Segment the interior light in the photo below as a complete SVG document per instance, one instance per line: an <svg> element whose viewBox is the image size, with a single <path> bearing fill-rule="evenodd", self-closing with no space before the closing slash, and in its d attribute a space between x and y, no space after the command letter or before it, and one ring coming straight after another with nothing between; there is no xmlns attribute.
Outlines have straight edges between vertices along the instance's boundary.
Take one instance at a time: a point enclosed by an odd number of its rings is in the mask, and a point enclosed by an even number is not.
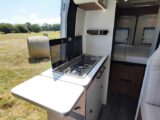
<svg viewBox="0 0 160 120"><path fill-rule="evenodd" d="M123 0L126 2L128 2L128 0Z"/></svg>

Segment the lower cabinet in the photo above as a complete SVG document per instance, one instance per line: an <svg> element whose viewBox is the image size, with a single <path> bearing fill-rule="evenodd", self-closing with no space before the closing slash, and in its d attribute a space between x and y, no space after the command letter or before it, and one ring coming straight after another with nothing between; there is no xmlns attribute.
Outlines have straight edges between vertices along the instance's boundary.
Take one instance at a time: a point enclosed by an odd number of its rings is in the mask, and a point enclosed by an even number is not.
<svg viewBox="0 0 160 120"><path fill-rule="evenodd" d="M86 95L86 120L97 120L101 106L100 99L99 101L100 96L99 91L100 93L99 84L99 80L97 79L95 79L92 83L88 89L86 93L87 97Z"/></svg>
<svg viewBox="0 0 160 120"><path fill-rule="evenodd" d="M98 72L97 73L97 74L92 81L89 86L90 87L87 87L85 91L75 106L72 112L72 116L71 113L69 116L71 117L66 117L62 119L65 120L74 120L76 119L81 120L81 119L82 115L85 119L86 120L98 120L98 117L101 109L102 103L103 87L104 89L103 84L104 79L105 81L105 76L104 72L105 70L105 66L102 66ZM76 116L78 115L75 115L75 113L78 114L79 117ZM59 120L58 118L57 120ZM74 115L73 114L74 112Z"/></svg>
<svg viewBox="0 0 160 120"><path fill-rule="evenodd" d="M103 95L102 91L103 87L102 85L103 81L103 74L105 67L102 67L99 71L97 75L90 85L86 92L86 120L98 120L98 118L100 111L102 103L102 93Z"/></svg>

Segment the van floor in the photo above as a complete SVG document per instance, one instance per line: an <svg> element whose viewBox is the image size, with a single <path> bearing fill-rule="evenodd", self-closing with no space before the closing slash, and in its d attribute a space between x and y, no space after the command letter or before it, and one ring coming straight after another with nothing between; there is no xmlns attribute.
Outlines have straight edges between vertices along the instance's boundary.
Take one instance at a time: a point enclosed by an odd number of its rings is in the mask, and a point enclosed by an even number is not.
<svg viewBox="0 0 160 120"><path fill-rule="evenodd" d="M134 120L135 112L136 114L136 109L138 101L137 99L132 98L125 95L113 92L109 92L108 99L108 104L106 106L102 106L101 112L99 118L99 120Z"/></svg>

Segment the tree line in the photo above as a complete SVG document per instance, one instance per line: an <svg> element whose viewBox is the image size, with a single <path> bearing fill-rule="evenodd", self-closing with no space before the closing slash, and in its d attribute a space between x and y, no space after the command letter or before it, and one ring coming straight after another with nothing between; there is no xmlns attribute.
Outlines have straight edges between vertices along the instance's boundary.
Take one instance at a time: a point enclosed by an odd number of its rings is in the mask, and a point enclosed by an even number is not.
<svg viewBox="0 0 160 120"><path fill-rule="evenodd" d="M35 32L37 33L43 31L60 31L60 24L52 24L54 25L45 23L42 25L36 24L32 24L28 22L24 24L16 24L4 23L0 23L0 32L5 33L24 33Z"/></svg>

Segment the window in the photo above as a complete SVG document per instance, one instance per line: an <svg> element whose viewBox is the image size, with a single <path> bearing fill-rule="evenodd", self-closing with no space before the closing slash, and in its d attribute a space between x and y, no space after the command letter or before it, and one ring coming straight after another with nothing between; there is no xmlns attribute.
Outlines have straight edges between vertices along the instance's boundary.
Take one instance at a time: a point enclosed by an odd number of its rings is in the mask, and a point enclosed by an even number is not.
<svg viewBox="0 0 160 120"><path fill-rule="evenodd" d="M118 43L124 43L122 44L126 43L127 44L128 43L129 33L129 28L117 28L116 31L115 42Z"/></svg>
<svg viewBox="0 0 160 120"><path fill-rule="evenodd" d="M154 35L155 29L154 27L145 27L143 31L142 44L150 44L148 45L152 44Z"/></svg>

